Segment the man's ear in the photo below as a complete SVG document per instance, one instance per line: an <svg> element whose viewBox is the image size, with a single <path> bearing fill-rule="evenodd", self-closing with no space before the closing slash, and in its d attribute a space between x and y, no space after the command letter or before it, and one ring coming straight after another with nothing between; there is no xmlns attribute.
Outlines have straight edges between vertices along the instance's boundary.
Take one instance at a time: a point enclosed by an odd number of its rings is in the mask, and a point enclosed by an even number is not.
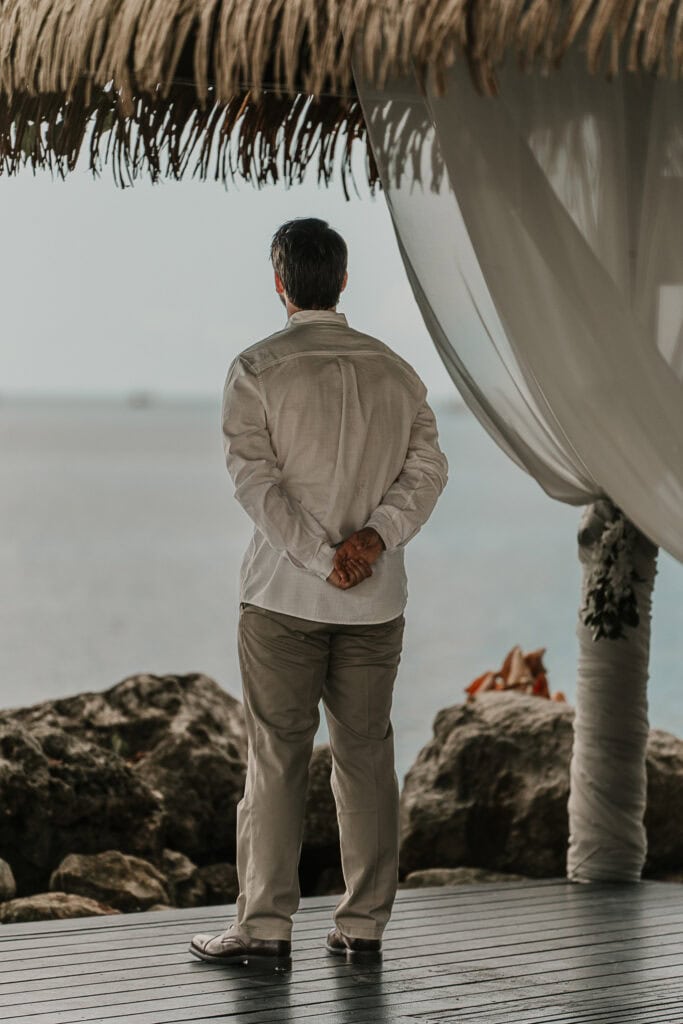
<svg viewBox="0 0 683 1024"><path fill-rule="evenodd" d="M343 280L341 288L342 292L346 287L348 279L348 271L346 271Z"/></svg>
<svg viewBox="0 0 683 1024"><path fill-rule="evenodd" d="M275 286L276 290L279 295L284 295L284 286L282 281L277 271L274 271L274 276Z"/></svg>

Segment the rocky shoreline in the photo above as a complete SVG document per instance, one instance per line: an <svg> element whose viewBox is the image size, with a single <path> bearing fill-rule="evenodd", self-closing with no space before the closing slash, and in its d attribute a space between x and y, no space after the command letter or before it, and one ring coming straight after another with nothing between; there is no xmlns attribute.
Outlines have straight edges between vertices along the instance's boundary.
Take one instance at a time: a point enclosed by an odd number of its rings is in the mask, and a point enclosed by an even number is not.
<svg viewBox="0 0 683 1024"><path fill-rule="evenodd" d="M236 899L235 840L236 807L244 787L247 746L241 704L203 674L158 676L135 675L103 691L0 712L0 804L4 818L0 838L0 922L226 904ZM471 881L564 876L573 710L568 704L510 691L489 691L437 713L433 734L406 775L401 795L401 887ZM652 729L648 745L647 862L642 876L677 881L683 879L683 829L680 816L672 811L683 801L683 742L665 731ZM324 744L313 751L300 870L302 895L343 893L336 814L330 783L330 751Z"/></svg>

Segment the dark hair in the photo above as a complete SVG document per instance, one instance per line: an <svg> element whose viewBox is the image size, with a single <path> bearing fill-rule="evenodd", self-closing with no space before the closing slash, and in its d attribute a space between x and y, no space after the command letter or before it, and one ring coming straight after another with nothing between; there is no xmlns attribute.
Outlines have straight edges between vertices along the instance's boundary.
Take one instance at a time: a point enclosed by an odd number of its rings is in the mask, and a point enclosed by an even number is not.
<svg viewBox="0 0 683 1024"><path fill-rule="evenodd" d="M286 294L292 303L301 309L331 309L338 303L347 266L347 247L343 238L322 219L301 217L291 220L280 226L273 236L270 253L271 263L283 282Z"/></svg>

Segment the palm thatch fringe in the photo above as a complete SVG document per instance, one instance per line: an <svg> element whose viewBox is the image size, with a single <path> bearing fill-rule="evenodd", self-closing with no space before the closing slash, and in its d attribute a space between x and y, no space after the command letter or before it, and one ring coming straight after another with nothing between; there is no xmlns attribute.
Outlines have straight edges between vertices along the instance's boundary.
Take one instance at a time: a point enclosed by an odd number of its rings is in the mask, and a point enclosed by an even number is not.
<svg viewBox="0 0 683 1024"><path fill-rule="evenodd" d="M124 115L112 89L86 101L85 84L79 83L67 102L62 94L45 93L36 97L16 96L11 102L0 93L0 173L15 174L21 166L48 168L63 178L76 166L83 145L87 140L90 170L99 175L103 163L111 163L116 184L125 187L146 172L153 182L161 178L182 179L188 171L202 180L233 181L240 178L258 186L279 181L289 185L302 180L309 166L316 169L318 182L327 184L338 172L346 199L350 198L350 186L358 191L352 165L353 142L365 138L365 126L359 101L326 96L317 98L299 94L292 99L263 92L256 102L248 91L205 111L197 108L193 91L176 85L164 100L137 96L131 115ZM365 175L372 194L381 184L370 147L364 147Z"/></svg>
<svg viewBox="0 0 683 1024"><path fill-rule="evenodd" d="M152 176L183 176L193 152L199 153L193 172L226 180L239 176L255 182L300 180L306 167L317 161L319 179L329 180L341 138L343 187L352 181L351 147L366 134L353 82L351 56L356 53L366 76L381 89L388 79L414 70L423 86L444 93L447 69L462 55L479 90L488 96L497 94L496 70L509 54L522 68L548 73L559 64L568 46L582 46L590 72L612 76L625 70L680 77L683 66L683 0L0 0L0 170L13 173L24 163L57 168L60 174L72 169L88 132L92 170L96 173L105 135L120 182L147 167ZM374 189L378 173L366 145L366 173Z"/></svg>

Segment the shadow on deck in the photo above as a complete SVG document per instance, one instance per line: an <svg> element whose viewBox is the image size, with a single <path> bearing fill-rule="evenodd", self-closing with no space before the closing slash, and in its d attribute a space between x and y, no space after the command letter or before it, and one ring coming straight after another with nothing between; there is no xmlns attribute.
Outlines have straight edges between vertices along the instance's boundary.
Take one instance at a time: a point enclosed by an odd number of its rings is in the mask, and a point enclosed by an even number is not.
<svg viewBox="0 0 683 1024"><path fill-rule="evenodd" d="M271 1022L320 1021L324 1024L438 1024L539 1024L547 1022L625 1024L629 1022L683 1024L683 885L655 882L580 885L559 878L534 881L472 884L449 888L400 890L385 937L382 962L356 966L325 952L323 945L335 897L305 898L295 919L291 972L277 972L271 967L213 965L196 959L187 951L190 937L198 931L220 932L229 923L234 907L213 907L1 926L0 1018L7 1024L73 1024L84 1021L135 1024L224 1021L264 1024Z"/></svg>

